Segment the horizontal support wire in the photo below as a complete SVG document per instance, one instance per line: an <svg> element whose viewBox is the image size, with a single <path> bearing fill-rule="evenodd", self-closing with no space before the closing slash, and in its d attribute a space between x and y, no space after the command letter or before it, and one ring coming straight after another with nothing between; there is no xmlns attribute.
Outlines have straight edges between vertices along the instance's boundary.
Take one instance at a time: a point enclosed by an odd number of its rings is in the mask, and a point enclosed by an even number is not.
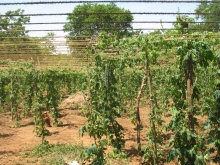
<svg viewBox="0 0 220 165"><path fill-rule="evenodd" d="M32 48L16 49L17 48L12 49L14 48L10 49L12 53L13 52L17 53L24 52L26 53L27 52L32 52ZM3 49L0 50L1 53L8 53L8 50L3 48ZM41 49L43 52L42 48L33 48L33 50L37 50ZM65 49L61 48L63 49L61 50L67 50ZM47 50L44 51L49 52Z"/></svg>
<svg viewBox="0 0 220 165"><path fill-rule="evenodd" d="M41 39L46 38L67 38L67 36L49 36L43 37L29 36L17 36L9 37L11 36L5 37L1 37L0 35L0 38L27 38L25 39L32 38L43 38ZM68 38L89 38L93 36L81 35L83 36L68 36Z"/></svg>
<svg viewBox="0 0 220 165"><path fill-rule="evenodd" d="M72 42L68 43L63 42L57 43L50 43L44 44L40 43L36 43L32 42L34 43L27 43L11 44L0 44L0 48L3 50L1 51L6 50L10 50L23 49L21 48L17 48L17 47L13 49L13 46L42 46L43 48L47 48L49 46L61 46L65 47L70 46L74 47L78 49L78 48L83 49L87 49L89 45L93 45L95 44L94 42L88 43L90 42L86 43L79 43L77 44ZM198 38L164 38L163 41L169 41L173 40L171 41L178 40L176 41L185 40L189 40L206 39L211 39L209 38L200 38L196 37ZM219 38L219 36L212 36L212 38ZM157 42L159 41L154 41Z"/></svg>
<svg viewBox="0 0 220 165"><path fill-rule="evenodd" d="M1 17L18 16L55 16L72 15L90 15L111 14L115 14L128 15L132 14L133 15L207 15L220 16L220 13L203 13L187 12L92 12L88 13L51 13L35 14L21 14L23 15L15 14L8 15L2 14L0 15Z"/></svg>
<svg viewBox="0 0 220 165"><path fill-rule="evenodd" d="M77 30L85 30L89 31L89 30L93 31L110 30L108 31L115 30L125 30L129 31L136 30L141 30L139 31L144 30L182 30L182 29L166 28L135 28L131 29L125 28L114 28L116 29L108 28L102 28L100 29L74 29ZM11 32L9 33L14 32L12 33L21 32L35 32L46 31L44 32L49 31L49 32L58 31L63 31L63 29L44 29L42 30L12 30L2 31L5 32ZM183 30L187 30L191 31L193 30L204 31L213 31L211 30L215 31L220 29L217 28L188 28ZM66 32L65 30L64 32Z"/></svg>
<svg viewBox="0 0 220 165"><path fill-rule="evenodd" d="M92 44L96 42L96 40L92 40L92 38L91 36L91 40L78 40L62 41L20 41L20 43L12 43L17 41L11 41L11 43L4 42L0 42L0 46L1 45L9 46L14 45L12 46L17 45L29 44L34 44L42 46L51 46L55 44L62 44L63 46L64 42L66 45L85 45ZM216 38L220 38L220 34L197 34L199 35L195 34L197 35L186 35L184 36L197 37L203 37L201 36ZM148 35L149 37L154 36L165 36L163 37L175 36L175 35L169 35L158 34L156 35ZM186 40L189 38L185 38L183 36L185 35L181 35L183 38L177 38L177 40L180 39L186 39ZM141 35L144 36L148 36L146 35ZM176 35L177 36L181 36L180 35ZM93 38L95 38L94 35ZM0 37L0 38L4 38L2 37ZM47 39L47 37L44 38ZM98 38L97 36L96 38ZM175 37L174 39L176 39ZM1 49L0 51L1 53Z"/></svg>
<svg viewBox="0 0 220 165"><path fill-rule="evenodd" d="M40 1L24 2L20 2L4 3L0 3L0 5L32 5L49 4L63 4L80 3L112 3L110 2L119 3L219 3L220 1L215 1L209 0L205 1L201 0L112 0L98 0L96 1Z"/></svg>
<svg viewBox="0 0 220 165"><path fill-rule="evenodd" d="M85 35L81 35L83 36L49 36L43 37L25 36L21 36L5 37L1 37L0 35L0 39L3 38L1 39L7 38L22 39L23 37L23 39L27 38L25 39L32 38L40 38L45 39L49 38L47 39L52 38L96 38L99 36L95 35L89 35L91 36ZM141 36L200 36L215 37L220 37L220 34L141 34Z"/></svg>
<svg viewBox="0 0 220 165"><path fill-rule="evenodd" d="M22 25L39 25L46 24L44 25L57 24L68 24L66 23L71 24L85 24L90 23L88 24L96 23L94 24L110 23L118 24L125 23L129 23L133 24L138 23L170 23L172 24L176 22L174 21L134 21L130 22L126 21L104 21L102 22L77 22L73 23L69 22L37 22L29 23L25 23ZM210 24L209 23L213 24L220 23L220 21L215 21L209 22L211 21L205 22L201 21L191 22L190 21L187 23L199 23L204 24L202 23L206 23ZM9 25L21 25L21 24L11 23L0 23L0 26Z"/></svg>
<svg viewBox="0 0 220 165"><path fill-rule="evenodd" d="M28 55L30 55L30 58L34 56L37 56L39 58L44 58L46 56L51 57L49 56L53 56L53 59L54 57L54 55L50 54L46 53L48 54L33 54L35 53L29 54L24 54L26 53L22 54L23 53L20 54L9 53L1 55L0 54L0 59L2 57L12 55L10 56L17 55L25 55L23 56ZM57 58L57 60L62 61L66 61L68 62L69 61L75 62L74 61L76 60L74 59L67 59L69 60L67 61L67 60L63 59L59 59L59 57L57 57L54 58ZM81 58L77 59L77 61L82 62L87 62L87 59L86 58L80 59ZM45 62L44 60L43 62Z"/></svg>
<svg viewBox="0 0 220 165"><path fill-rule="evenodd" d="M92 41L88 40L72 40L70 41L19 41L22 43L38 43L43 42L40 44L44 45L42 44L46 44L50 42L55 43L61 43L65 42L70 43L88 43ZM9 44L14 41L7 42L6 40L6 42L2 41L1 43L0 41L0 44ZM14 42L16 42L15 40Z"/></svg>
<svg viewBox="0 0 220 165"><path fill-rule="evenodd" d="M40 52L35 52L28 50L30 51L25 50L27 51L10 51L10 52L5 50L4 51L0 51L1 55L0 56L4 55L5 54L40 54L47 53L49 52L45 50L41 50Z"/></svg>
<svg viewBox="0 0 220 165"><path fill-rule="evenodd" d="M77 55L83 55L89 46L97 44L99 40L99 36L95 35L70 36L63 34L65 36L49 36L35 37L32 35L38 33L31 33L32 36L16 36L18 32L26 32L24 33L33 32L69 32L59 28L55 29L43 29L41 30L34 27L34 29L26 30L0 30L0 33L4 33L5 37L0 36L0 40L4 40L0 42L0 59L24 59L41 59L40 63L45 65L51 65L55 66L58 63L49 64L48 58L49 60L53 56L58 60L60 65L66 66L65 62L69 62L71 60L69 59L60 60L58 56L52 54L67 54L72 53L70 49L73 49ZM39 1L35 0L37 1L24 2L0 3L0 6L21 5L34 5L51 4L49 5L58 4L71 4L94 3L108 3L112 2L119 3L185 3L219 3L220 5L220 0L213 1L209 0L203 1L205 0L120 0L110 1L112 0L82 1L73 0L65 1ZM59 16L67 16L71 15L75 16L86 15L106 15L104 14L130 15L195 15L215 17L219 17L220 13L213 13L207 12L203 13L187 12L107 12L86 12L84 13L33 13L18 15L20 14L10 15L0 14L0 18L13 17L17 17L24 16L22 17ZM105 23L116 24L121 24L126 23L133 24L173 24L177 21L134 21L130 22L122 21L116 22L118 21L88 22L77 22L73 23L69 22L45 22L30 22L22 24L22 26L32 25L73 24L101 24ZM150 37L155 36L164 36L163 41L166 42L171 41L190 40L216 38L220 38L220 33L218 34L157 34L141 34L141 35ZM140 30L138 31L151 30L178 30L174 28L148 28L147 25L142 28L98 28L88 29L90 28L82 29L74 29L77 30L90 30L96 32L104 31L124 30L131 31ZM199 31L216 31L220 30L216 28L192 28L183 29L185 30L192 31L196 30ZM216 22L207 22L199 21L197 22L189 22L187 23L204 24L213 24L220 23L220 21ZM21 25L21 24L11 23L0 23L0 26L10 26ZM107 52L110 54L115 52L110 46ZM12 41L4 42L5 38L8 39L10 38L16 41ZM29 41L25 41L19 40L23 38L24 39L29 39ZM55 52L49 49L52 47L55 48ZM35 38L40 39L37 41L30 38ZM79 63L85 61L76 61ZM57 40L49 40L52 39L57 39ZM111 35L107 36L111 38ZM157 42L162 42L160 41L154 41ZM62 40L58 40L60 38Z"/></svg>

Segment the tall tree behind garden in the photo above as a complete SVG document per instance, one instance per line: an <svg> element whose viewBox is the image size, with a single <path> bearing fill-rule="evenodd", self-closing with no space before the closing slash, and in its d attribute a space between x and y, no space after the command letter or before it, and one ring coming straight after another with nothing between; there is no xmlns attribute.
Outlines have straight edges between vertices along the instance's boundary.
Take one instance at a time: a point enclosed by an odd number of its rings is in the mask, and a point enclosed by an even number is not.
<svg viewBox="0 0 220 165"><path fill-rule="evenodd" d="M24 10L19 9L14 11L9 11L5 13L5 15L0 17L0 32L1 30L0 37L1 49L5 51L3 52L6 52L14 50L18 51L18 50L23 48L23 46L18 46L20 45L15 46L13 45L12 47L12 44L17 44L28 40L27 38L23 38L27 35L28 31L25 30L25 28L24 24L30 22L30 17L22 16L24 12Z"/></svg>
<svg viewBox="0 0 220 165"><path fill-rule="evenodd" d="M8 55L9 58L11 54L12 55L21 55L26 54L30 55L37 54L51 54L55 52L55 48L52 43L53 41L54 33L48 33L45 37L33 38L28 35L28 31L25 26L27 24L30 22L30 17L24 16L24 10L18 9L14 11L7 11L4 15L0 16L0 54L4 54Z"/></svg>
<svg viewBox="0 0 220 165"><path fill-rule="evenodd" d="M219 31L220 29L220 4L219 0L212 0L213 3L207 2L207 0L203 0L205 1L203 2L199 5L198 6L195 10L195 11L197 14L197 18L200 19L206 23L199 24L198 26L199 28L210 29L209 31ZM207 14L201 14L203 13L209 13Z"/></svg>
<svg viewBox="0 0 220 165"><path fill-rule="evenodd" d="M129 10L127 10L123 8L119 8L116 4L112 3L106 5L104 4L87 4L79 5L75 7L71 14L69 14L67 18L68 22L64 26L64 31L69 33L68 34L67 38L69 47L72 52L74 51L76 52L81 47L86 47L86 42L76 42L72 43L71 41L75 40L79 40L84 41L89 38L85 37L86 38L78 37L77 39L77 36L87 36L96 35L100 32L104 31L108 33L113 33L117 32L121 35L125 34L130 30L128 29L132 29L132 25L131 22L133 21L133 17ZM118 13L122 13L123 14L118 14Z"/></svg>

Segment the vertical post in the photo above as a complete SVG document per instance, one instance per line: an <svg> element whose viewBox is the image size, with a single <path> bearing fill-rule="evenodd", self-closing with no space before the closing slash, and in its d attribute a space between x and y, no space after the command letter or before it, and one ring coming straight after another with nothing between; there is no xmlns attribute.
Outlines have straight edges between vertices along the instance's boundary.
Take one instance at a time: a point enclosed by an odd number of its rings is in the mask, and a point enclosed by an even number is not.
<svg viewBox="0 0 220 165"><path fill-rule="evenodd" d="M153 94L152 83L152 78L151 76L149 64L148 53L146 53L146 71L148 80L148 84L150 99L150 108L152 112L153 117L156 116L154 100ZM154 122L149 122L151 123L151 127L153 135L153 146L154 150L153 153L153 157L154 165L157 165L158 161L157 150L157 136L156 127Z"/></svg>
<svg viewBox="0 0 220 165"><path fill-rule="evenodd" d="M190 56L188 60L186 62L186 76L185 76L187 83L187 95L188 111L188 123L190 131L193 133L195 132L194 125L194 116L192 111L193 105L193 63L192 56ZM192 149L196 143L196 141L194 137L193 136L190 140L190 145ZM196 160L195 155L191 155L193 156L188 160L193 164L194 164L195 160Z"/></svg>
<svg viewBox="0 0 220 165"><path fill-rule="evenodd" d="M140 89L137 97L136 108L136 115L137 127L136 125L137 133L137 140L138 150L140 153L141 149L140 134L141 128L141 124L140 113L139 108L141 96L143 92L143 89L146 84L145 85L146 81L146 68L145 70L144 77L143 77Z"/></svg>
<svg viewBox="0 0 220 165"><path fill-rule="evenodd" d="M217 117L220 118L220 97L218 97L217 101L216 99L217 103ZM220 146L218 143L217 150L217 156L220 157ZM218 69L220 69L220 57L218 57ZM217 135L217 139L220 139L220 131L218 131ZM220 83L218 83L217 86L217 90L220 90ZM220 128L220 123L218 123L218 128ZM220 72L218 75L218 76L220 80Z"/></svg>
<svg viewBox="0 0 220 165"><path fill-rule="evenodd" d="M189 125L191 130L194 131L194 123L192 110L193 102L193 65L192 56L190 56L188 60L186 62L187 68L186 73L187 89L187 95L188 111Z"/></svg>

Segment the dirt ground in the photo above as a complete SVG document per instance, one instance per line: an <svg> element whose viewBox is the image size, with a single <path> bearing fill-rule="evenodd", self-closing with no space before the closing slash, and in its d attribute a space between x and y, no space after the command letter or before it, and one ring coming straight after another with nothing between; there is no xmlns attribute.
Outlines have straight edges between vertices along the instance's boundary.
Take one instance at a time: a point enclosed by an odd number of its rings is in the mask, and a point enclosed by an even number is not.
<svg viewBox="0 0 220 165"><path fill-rule="evenodd" d="M21 127L19 128L11 128L10 126L14 124L14 121L11 121L10 113L0 114L0 160L0 165L17 165L23 162L28 162L25 160L30 158L23 158L21 155L23 152L32 150L33 148L41 143L41 138L35 136L35 133L33 133L34 124L32 118L25 118L20 121ZM47 127L51 134L50 136L46 136L46 140L51 144L58 144L75 143L82 143L85 147L93 143L93 141L86 133L83 137L79 137L78 131L85 123L86 119L81 112L81 110L71 110L65 109L60 111L62 117L58 120L63 122L63 127ZM118 120L121 125L126 129L124 130L126 143L125 150L135 152L136 144L136 133L134 125L131 123L130 119L122 118ZM147 107L141 107L140 109L142 122L144 127L141 133L142 144L147 144L148 140L146 134L149 129L149 124L148 115L149 111ZM141 164L141 158L136 156L129 157L129 164L133 165L137 165ZM30 161L29 165L36 164ZM170 116L165 119L170 121ZM169 163L169 165L177 163Z"/></svg>
<svg viewBox="0 0 220 165"><path fill-rule="evenodd" d="M22 119L19 123L21 124L21 128L11 128L10 126L14 125L15 121L11 121L11 116L9 112L5 114L0 114L0 134L1 132L0 141L0 165L12 165L21 162L25 162L23 157L20 154L23 152L28 151L32 149L37 145L41 144L41 137L36 137L33 131L34 127L33 119L31 118ZM81 110L68 110L67 109L59 111L62 116L59 120L63 122L63 127L47 127L51 134L50 136L46 136L46 140L51 144L56 144L77 143L82 143L85 147L93 143L93 140L86 134L82 137L78 136L78 131L85 123L86 119L81 112ZM121 118L123 119L119 119L119 123L125 128L125 135L126 145L125 150L133 150L136 146L136 132L134 126L129 119ZM142 142L145 143L147 142L146 133L149 125L145 125L145 127L142 131ZM142 160L138 157L134 157L130 160L132 164L138 164ZM144 113L140 116L143 116L142 121L146 120ZM142 108L143 113L146 109Z"/></svg>

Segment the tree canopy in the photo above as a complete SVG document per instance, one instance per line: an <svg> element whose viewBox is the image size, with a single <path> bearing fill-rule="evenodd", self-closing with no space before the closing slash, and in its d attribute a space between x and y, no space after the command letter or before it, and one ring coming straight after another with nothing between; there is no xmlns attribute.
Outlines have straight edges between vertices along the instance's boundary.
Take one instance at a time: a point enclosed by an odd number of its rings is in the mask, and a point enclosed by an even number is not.
<svg viewBox="0 0 220 165"><path fill-rule="evenodd" d="M120 8L116 5L113 3L111 3L106 5L104 4L89 4L77 5L74 9L70 15L68 15L67 19L69 22L64 25L64 30L65 32L69 32L69 36L91 35L96 35L100 32L102 31L111 32L116 32L114 31L123 32L128 30L126 29L131 29L132 27L131 22L133 21L133 17L129 10L123 9L125 8ZM116 14L118 13L129 13L127 14Z"/></svg>
<svg viewBox="0 0 220 165"><path fill-rule="evenodd" d="M75 53L81 57L85 52L87 44L85 40L88 40L88 37L82 37L83 36L89 36L96 35L101 32L113 33L117 33L120 35L128 34L126 33L133 28L132 27L133 16L130 12L130 11L123 8L118 7L117 5L113 3L107 4L91 4L86 4L78 5L73 9L72 13L67 16L68 23L65 24L63 28L65 32L68 32L67 39L67 44L69 45L70 51ZM73 40L78 40L79 42L74 41L74 43Z"/></svg>
<svg viewBox="0 0 220 165"><path fill-rule="evenodd" d="M24 24L30 22L30 17L22 16L24 12L24 10L19 9L14 11L9 11L5 13L5 15L0 17L0 21L1 25L0 28L1 32L1 36L23 36L28 32L24 30L26 29L25 28Z"/></svg>
<svg viewBox="0 0 220 165"><path fill-rule="evenodd" d="M29 33L25 29L24 23L25 24L29 22L30 22L30 17L22 16L24 12L24 10L18 9L19 10L11 11L7 11L4 16L0 16L0 32L1 30L0 37L1 49L3 54L6 53L6 54L9 53L14 50L16 51L20 50L25 47L23 46L19 46L21 45L15 46L12 44L17 44L28 40L25 36Z"/></svg>
<svg viewBox="0 0 220 165"><path fill-rule="evenodd" d="M211 31L219 31L220 27L220 5L219 0L212 0L214 2L212 3L206 1L208 0L205 0L205 1L198 5L198 6L195 10L195 11L197 14L197 19L200 19L206 23L203 23L198 26L201 28L209 29L209 27ZM203 13L209 13L207 14L201 14ZM216 2L218 1L218 3Z"/></svg>
<svg viewBox="0 0 220 165"><path fill-rule="evenodd" d="M12 42L18 42L23 39L18 37L27 35L28 32L25 29L25 28L24 24L30 22L30 17L28 17L22 16L24 12L24 10L18 9L19 10L11 11L6 12L4 16L0 16L0 32L1 30L0 37L0 41L3 42L7 42L7 41L11 43Z"/></svg>
<svg viewBox="0 0 220 165"><path fill-rule="evenodd" d="M9 54L7 55L16 54L50 54L55 52L55 48L52 44L52 40L54 35L54 33L48 33L47 36L40 38L33 38L28 35L28 31L26 29L25 24L29 23L30 21L30 17L24 16L24 10L18 9L14 11L8 11L2 16L0 16L0 42L1 46L0 53L3 54ZM41 46L41 43L45 43L44 46Z"/></svg>

